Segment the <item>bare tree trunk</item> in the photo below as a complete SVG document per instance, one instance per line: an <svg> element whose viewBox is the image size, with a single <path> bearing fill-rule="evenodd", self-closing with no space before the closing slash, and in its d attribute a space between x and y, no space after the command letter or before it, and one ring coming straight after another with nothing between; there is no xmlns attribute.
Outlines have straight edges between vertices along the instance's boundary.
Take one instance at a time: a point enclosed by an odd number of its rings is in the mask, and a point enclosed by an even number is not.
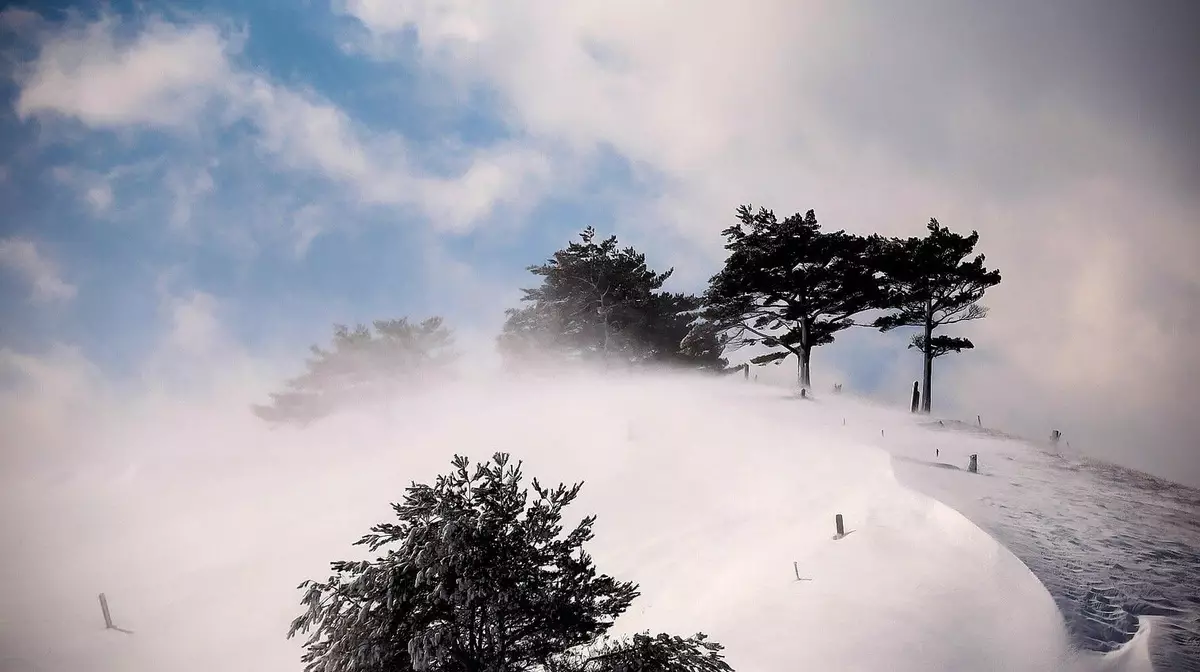
<svg viewBox="0 0 1200 672"><path fill-rule="evenodd" d="M798 373L799 383L802 390L807 390L811 389L810 367L811 351L809 327L809 319L801 317L801 339L798 357Z"/></svg>
<svg viewBox="0 0 1200 672"><path fill-rule="evenodd" d="M810 372L811 348L802 347L800 351L799 364L799 379L801 388L807 390L811 390L811 376Z"/></svg>
<svg viewBox="0 0 1200 672"><path fill-rule="evenodd" d="M932 314L932 300L928 300L927 305L924 328L923 377L923 395L921 400L922 412L928 415L931 411L931 387L933 359L931 342L933 329Z"/></svg>

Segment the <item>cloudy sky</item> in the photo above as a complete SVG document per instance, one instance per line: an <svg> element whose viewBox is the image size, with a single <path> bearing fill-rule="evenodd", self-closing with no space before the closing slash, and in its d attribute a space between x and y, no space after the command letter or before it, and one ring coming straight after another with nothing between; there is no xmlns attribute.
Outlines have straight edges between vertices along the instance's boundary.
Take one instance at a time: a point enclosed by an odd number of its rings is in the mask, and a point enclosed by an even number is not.
<svg viewBox="0 0 1200 672"><path fill-rule="evenodd" d="M854 3L785 0L695 1L263 0L255 2L10 5L0 13L0 151L0 361L6 420L50 425L90 391L163 390L158 378L188 368L192 384L231 361L298 363L307 345L326 338L331 324L407 315L445 314L482 363L497 327L536 264L589 223L645 250L655 268L675 267L674 289L698 291L723 260L720 234L742 202L790 213L813 208L826 227L864 233L918 235L931 216L957 231L979 230L981 250L1005 278L985 299L992 315L955 332L976 340L976 351L937 362L934 403L941 412L1044 438L1055 427L1089 453L1200 485L1200 360L1194 335L1200 328L1200 86L1193 74L1197 12L1187 0L1144 3L1065 1ZM815 353L814 378L903 404L921 363L904 339L859 329Z"/></svg>

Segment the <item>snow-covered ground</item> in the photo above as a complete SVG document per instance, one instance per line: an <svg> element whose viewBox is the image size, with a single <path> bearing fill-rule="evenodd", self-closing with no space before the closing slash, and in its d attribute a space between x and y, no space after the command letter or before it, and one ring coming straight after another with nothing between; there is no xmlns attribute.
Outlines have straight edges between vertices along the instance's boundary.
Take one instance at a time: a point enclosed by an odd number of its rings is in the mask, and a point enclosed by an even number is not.
<svg viewBox="0 0 1200 672"><path fill-rule="evenodd" d="M961 513L923 492L940 488L967 502L988 485L993 455L968 443L985 439L921 428L912 417L840 398L800 401L777 389L726 379L583 378L531 384L475 382L416 401L332 418L307 429L267 429L239 402L192 409L135 408L92 432L93 450L68 463L25 461L0 474L0 531L6 547L0 573L0 671L299 670L300 641L283 638L290 620L299 613L299 581L327 576L329 561L359 556L351 544L373 523L384 521L410 481L428 481L446 470L455 452L481 460L500 450L524 461L526 474L546 482L587 482L570 514L598 514L591 550L601 571L640 583L642 595L617 625L619 631L705 632L726 646L727 658L738 672L789 670L1146 670L1148 630L1112 655L1077 654L1055 600L1025 564ZM965 467L968 452L980 453L983 473L971 477L919 461ZM132 632L105 631L97 596L106 592L116 625ZM834 514L843 513L849 535L834 541Z"/></svg>

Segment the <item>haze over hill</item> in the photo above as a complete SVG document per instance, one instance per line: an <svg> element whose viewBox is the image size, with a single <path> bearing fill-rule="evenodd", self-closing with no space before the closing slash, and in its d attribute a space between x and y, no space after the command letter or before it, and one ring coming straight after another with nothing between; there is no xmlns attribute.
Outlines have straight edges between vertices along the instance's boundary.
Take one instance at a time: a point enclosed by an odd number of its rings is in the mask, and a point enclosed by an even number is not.
<svg viewBox="0 0 1200 672"><path fill-rule="evenodd" d="M55 436L24 433L27 449L0 476L0 533L14 542L0 572L6 598L0 606L0 644L6 669L185 670L237 669L296 670L300 643L284 639L287 623L300 612L300 579L324 576L329 561L363 556L349 544L386 515L410 481L429 482L457 452L483 460L494 451L508 451L544 483L586 482L567 519L597 513L596 539L588 545L602 571L640 583L643 597L616 625L622 633L649 627L705 632L724 645L733 669L1041 670L1147 669L1145 641L1134 641L1115 657L1076 656L1052 597L1020 561L953 509L896 483L889 455L874 444L928 436L904 414L892 415L846 400L802 402L769 386L697 377L559 375L554 381L479 380L438 389L420 398L338 413L308 428L270 428L244 410L251 395L234 373L207 394L172 398L152 389L118 398L90 395L75 406L76 423L55 425ZM106 592L116 625L132 634L104 629L96 594ZM70 461L46 462L54 438L78 449ZM844 514L848 535L834 541L833 514Z"/></svg>
<svg viewBox="0 0 1200 672"><path fill-rule="evenodd" d="M720 236L740 203L765 204L787 214L814 209L828 229L916 236L931 216L957 231L979 230L980 249L1006 279L987 295L990 317L960 330L977 344L972 354L938 363L937 411L1040 438L1059 428L1078 449L1190 484L1200 483L1196 332L1200 332L1197 118L1195 3L1164 1L1149 9L1117 2L1011 3L972 7L951 3L850 8L843 3L760 0L731 9L718 5L519 3L502 11L472 3L237 3L218 1L187 10L160 2L66 9L31 3L0 11L4 67L0 191L6 214L0 235L0 342L9 421L52 424L71 415L81 380L102 379L115 396L143 374L205 389L193 368L232 367L227 356L275 360L270 380L286 378L306 345L322 340L330 324L439 313L456 326L465 349L488 360L492 338L528 280L524 265L539 262L590 223L639 247L655 269L677 268L668 288L698 292L723 259ZM852 330L816 352L815 386L833 385L903 403L920 370L902 335Z"/></svg>

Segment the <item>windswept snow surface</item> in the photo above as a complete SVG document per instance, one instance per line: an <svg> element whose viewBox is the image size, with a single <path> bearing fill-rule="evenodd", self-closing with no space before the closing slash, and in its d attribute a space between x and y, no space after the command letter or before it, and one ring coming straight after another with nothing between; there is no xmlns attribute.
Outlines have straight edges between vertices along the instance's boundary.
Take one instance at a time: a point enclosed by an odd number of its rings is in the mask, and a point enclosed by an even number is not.
<svg viewBox="0 0 1200 672"><path fill-rule="evenodd" d="M363 557L353 543L370 525L387 519L409 481L432 481L458 452L480 461L501 450L523 461L527 476L547 482L586 482L571 516L599 515L590 549L601 571L640 583L642 595L617 623L617 631L705 632L726 646L727 658L738 672L814 670L1038 670L1137 669L1145 657L1099 658L1074 655L1063 619L1046 589L1014 555L952 508L900 484L876 434L917 432L910 418L894 416L881 426L879 412L853 403L799 402L777 389L697 378L583 378L532 383L475 383L383 408L335 417L305 429L267 429L236 398L192 407L129 403L108 410L108 422L82 430L93 451L67 464L24 446L0 476L0 530L6 543L0 570L0 666L5 672L213 670L299 671L300 641L283 638L291 619L299 613L299 581L328 576L328 561ZM97 596L106 592L116 624L133 634L104 630ZM834 514L843 513L849 535L834 541Z"/></svg>
<svg viewBox="0 0 1200 672"><path fill-rule="evenodd" d="M1072 455L1046 443L1020 441L988 429L955 422L910 416L908 427L899 426L906 414L879 408L872 417L858 404L851 403L860 424L852 433L893 453L898 480L959 510L1021 558L1048 588L1065 616L1072 639L1086 649L1102 653L1125 649L1116 659L1150 658L1157 670L1200 670L1200 492L1134 471ZM970 453L979 455L979 473L966 472ZM826 410L813 421L833 415L840 400L827 400ZM894 425L883 441L870 425Z"/></svg>

